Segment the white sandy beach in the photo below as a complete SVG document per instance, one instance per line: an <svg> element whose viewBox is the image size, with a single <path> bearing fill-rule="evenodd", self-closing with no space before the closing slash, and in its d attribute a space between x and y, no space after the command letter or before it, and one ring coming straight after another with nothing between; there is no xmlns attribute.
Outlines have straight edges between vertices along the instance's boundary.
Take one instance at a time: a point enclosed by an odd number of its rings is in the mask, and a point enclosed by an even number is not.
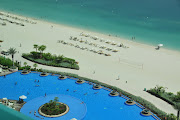
<svg viewBox="0 0 180 120"><path fill-rule="evenodd" d="M151 102L159 108L164 111L168 113L176 113L172 106L161 100L143 91L145 87L147 89L153 88L157 85L163 86L168 88L167 91L175 93L180 90L180 77L179 73L180 69L180 52L165 49L155 50L155 46L151 46L138 43L134 41L127 40L111 36L105 35L67 26L50 23L29 18L29 20L37 22L37 24L28 23L3 16L3 17L13 21L13 20L24 24L25 26L16 25L5 21L6 26L0 25L0 38L4 41L1 45L0 49L7 50L11 47L16 48L19 53L15 54L15 59L22 62L22 66L25 61L30 65L35 64L22 58L21 55L23 53L28 53L33 50L33 44L44 45L48 46L45 52L49 52L54 54L61 55L72 58L79 62L80 70L76 70L38 65L38 68L75 73L82 76L98 80L100 81L120 88L135 95L140 96L145 99ZM105 45L108 47L119 50L118 52L114 52L105 50L76 41L69 40L70 36L76 37L85 41L85 40L101 45ZM76 44L90 49L92 48L103 51L106 53L111 54L111 56L106 56L95 53L77 48L73 47L75 46L65 45L56 41L61 40L66 42ZM95 40L89 37L81 36L79 34L83 32L84 34L88 33L92 36L97 36L106 40L114 41L116 43L122 43L130 48L125 48L119 47ZM121 80L116 80L119 76ZM4 23L1 19L0 23Z"/></svg>

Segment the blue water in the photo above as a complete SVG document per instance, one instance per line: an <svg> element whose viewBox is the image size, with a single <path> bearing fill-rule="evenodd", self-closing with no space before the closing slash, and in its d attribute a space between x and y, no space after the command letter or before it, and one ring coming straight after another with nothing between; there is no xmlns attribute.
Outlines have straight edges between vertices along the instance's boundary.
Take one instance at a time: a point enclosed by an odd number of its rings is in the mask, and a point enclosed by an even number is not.
<svg viewBox="0 0 180 120"><path fill-rule="evenodd" d="M45 96L45 92L47 96L54 94L61 94L71 96L76 98L82 101L86 104L87 110L86 117L82 120L114 120L118 119L125 120L154 120L153 116L145 117L139 114L143 110L135 105L132 106L124 105L125 99L121 97L112 97L108 96L109 92L103 89L97 90L92 89L92 85L90 85L86 83L80 85L76 84L74 80L69 79L63 80L59 80L57 76L53 76L41 77L37 73L33 73L26 75L22 75L18 72L14 73L6 76L6 78L2 77L0 77L0 86L1 90L0 94L0 98L6 97L9 99L13 99L18 100L19 96L24 95L28 96L27 97L26 102L30 101L39 97ZM35 80L39 80L39 83L35 82ZM38 83L39 87L35 87ZM72 91L77 90L76 93ZM94 93L98 91L98 92L99 93L95 94ZM15 85L15 82L17 82L17 85ZM59 98L59 99L61 103L61 98ZM36 105L36 102L33 103ZM87 95L83 94L87 93ZM69 91L66 90L69 89ZM26 93L29 92L29 94Z"/></svg>
<svg viewBox="0 0 180 120"><path fill-rule="evenodd" d="M19 14L49 21L57 23L65 24L86 29L95 31L107 34L115 35L131 40L132 36L136 37L135 41L144 43L152 45L156 45L163 42L165 48L176 50L180 51L180 0L0 0L0 9Z"/></svg>

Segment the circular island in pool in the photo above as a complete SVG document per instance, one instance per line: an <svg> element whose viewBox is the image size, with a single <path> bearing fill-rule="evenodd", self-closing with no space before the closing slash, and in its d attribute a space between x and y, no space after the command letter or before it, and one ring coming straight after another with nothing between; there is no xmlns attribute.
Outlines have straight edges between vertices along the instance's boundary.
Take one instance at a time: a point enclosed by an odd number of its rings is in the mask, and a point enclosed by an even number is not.
<svg viewBox="0 0 180 120"><path fill-rule="evenodd" d="M41 106L40 107L38 110L39 114L46 117L59 117L65 115L67 112L68 114L69 108L69 106L63 103L59 102L57 102L52 100L48 103L46 103Z"/></svg>

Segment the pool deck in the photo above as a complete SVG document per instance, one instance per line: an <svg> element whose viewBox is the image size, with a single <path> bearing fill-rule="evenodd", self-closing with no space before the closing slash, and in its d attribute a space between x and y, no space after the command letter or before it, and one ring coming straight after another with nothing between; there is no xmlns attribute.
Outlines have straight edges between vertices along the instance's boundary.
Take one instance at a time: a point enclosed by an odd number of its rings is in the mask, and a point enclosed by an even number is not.
<svg viewBox="0 0 180 120"><path fill-rule="evenodd" d="M20 103L18 103L18 100L12 100L8 99L8 102L13 103L14 109L14 110L19 111L20 111L20 110L26 102ZM3 99L0 99L0 101L3 101ZM2 102L2 104L6 105L5 104L5 103Z"/></svg>

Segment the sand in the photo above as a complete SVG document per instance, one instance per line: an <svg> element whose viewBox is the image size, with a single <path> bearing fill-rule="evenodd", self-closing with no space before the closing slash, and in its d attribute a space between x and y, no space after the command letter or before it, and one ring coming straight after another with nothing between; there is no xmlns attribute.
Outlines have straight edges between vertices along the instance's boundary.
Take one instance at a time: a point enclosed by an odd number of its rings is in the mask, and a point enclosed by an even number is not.
<svg viewBox="0 0 180 120"><path fill-rule="evenodd" d="M27 19L38 23L34 24L17 20L15 21L22 23L26 26L17 25L7 22L5 26L0 25L0 39L4 40L1 44L0 50L7 50L11 47L16 48L18 52L15 56L15 60L21 61L22 66L25 61L29 65L33 65L33 63L22 58L21 55L23 53L28 53L34 50L33 47L34 44L42 45L46 45L47 49L43 52L48 52L59 55L64 55L64 56L76 59L79 62L80 70L75 70L63 68L51 67L42 65L38 65L38 68L42 68L51 70L68 72L73 73L90 78L95 79L108 84L118 87L135 95L140 96L145 99L151 102L159 108L164 111L168 113L176 113L172 106L161 100L143 91L145 87L147 89L153 88L157 85L163 86L169 88L165 90L175 93L180 90L179 87L180 83L179 79L180 77L179 73L180 69L180 52L161 48L160 50L155 50L155 46L151 46L143 44L137 43L136 40L128 40L117 37L102 34L86 30L75 28L68 26L50 23L30 18ZM76 37L85 41L91 42L95 43L99 45L105 45L108 47L119 50L117 53L113 52L102 49L82 43L75 41L69 40L70 36ZM94 40L90 37L80 36L82 32L85 34L90 34L90 36L97 36L106 40L114 41L116 43L121 43L130 48L125 48L114 46L98 40ZM91 49L101 50L108 54L111 54L111 56L99 55L99 54L77 48L73 46L63 44L58 42L58 40L63 40L63 41ZM26 17L15 15L13 15L21 18L26 19ZM11 20L15 20L11 18L3 17ZM4 23L1 19L0 23ZM119 75L120 80L117 80Z"/></svg>

